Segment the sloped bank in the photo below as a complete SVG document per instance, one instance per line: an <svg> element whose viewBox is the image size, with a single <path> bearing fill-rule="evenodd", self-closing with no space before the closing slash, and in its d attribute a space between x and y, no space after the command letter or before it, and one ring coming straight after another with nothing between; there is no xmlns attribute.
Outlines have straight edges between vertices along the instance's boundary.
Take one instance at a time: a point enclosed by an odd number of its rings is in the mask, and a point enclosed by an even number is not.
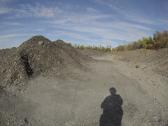
<svg viewBox="0 0 168 126"><path fill-rule="evenodd" d="M113 54L117 60L118 59L127 62L132 63L136 68L149 69L150 69L155 72L158 73L163 76L168 77L168 48L166 48L164 49L154 50L140 49L128 51L122 51L114 52Z"/></svg>

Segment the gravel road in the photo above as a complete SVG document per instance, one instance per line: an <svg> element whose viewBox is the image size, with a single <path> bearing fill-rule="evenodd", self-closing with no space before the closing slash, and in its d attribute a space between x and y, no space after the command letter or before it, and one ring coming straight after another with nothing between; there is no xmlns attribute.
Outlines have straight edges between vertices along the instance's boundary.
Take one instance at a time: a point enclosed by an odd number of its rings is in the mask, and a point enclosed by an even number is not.
<svg viewBox="0 0 168 126"><path fill-rule="evenodd" d="M168 79L161 76L151 71L146 71L140 68L136 68L131 66L125 62L119 61L114 59L112 55L104 55L98 57L94 56L95 61L87 63L88 70L84 71L77 69L73 69L72 73L67 77L63 78L45 77L40 76L35 79L30 80L27 87L24 92L16 94L16 96L9 96L5 98L2 97L0 101L1 112L6 114L9 119L13 113L13 123L11 120L7 122L12 126L50 126L99 126L99 120L102 113L100 106L105 97L109 95L109 88L114 87L117 89L117 93L122 97L123 101L123 109L124 113L122 121L122 126L168 126L168 91ZM4 122L3 126L8 125Z"/></svg>

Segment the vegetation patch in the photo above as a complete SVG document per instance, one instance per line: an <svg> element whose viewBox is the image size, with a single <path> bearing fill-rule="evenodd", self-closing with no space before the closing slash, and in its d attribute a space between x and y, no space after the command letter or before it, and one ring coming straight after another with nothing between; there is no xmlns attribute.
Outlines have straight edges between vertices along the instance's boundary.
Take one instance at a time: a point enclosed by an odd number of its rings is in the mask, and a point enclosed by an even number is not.
<svg viewBox="0 0 168 126"><path fill-rule="evenodd" d="M93 50L105 52L111 52L112 51L112 47L110 46L105 47L101 46L90 46L78 45L73 46L78 49L84 50L85 49Z"/></svg>
<svg viewBox="0 0 168 126"><path fill-rule="evenodd" d="M155 49L155 50L163 48L168 48L168 31L165 31L161 32L157 32L152 36L154 37L149 37L143 38L130 44L126 45L122 45L117 47L112 50L115 51L121 51L128 50L143 49Z"/></svg>

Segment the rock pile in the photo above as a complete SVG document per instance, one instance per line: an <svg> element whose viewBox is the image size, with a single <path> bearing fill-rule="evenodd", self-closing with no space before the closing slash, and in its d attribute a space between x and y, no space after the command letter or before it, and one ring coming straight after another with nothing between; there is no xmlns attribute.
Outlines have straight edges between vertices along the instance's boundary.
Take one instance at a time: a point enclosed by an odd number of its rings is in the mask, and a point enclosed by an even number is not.
<svg viewBox="0 0 168 126"><path fill-rule="evenodd" d="M31 77L34 76L40 75L42 73L48 72L54 70L55 72L60 71L64 68L64 69L68 66L77 67L81 67L82 65L82 61L89 59L87 58L89 57L85 56L79 52L69 44L68 44L61 40L53 41L53 42L46 38L42 36L35 36L30 39L26 41L17 48L6 49L0 50L0 85L1 87L5 87L12 84L18 84Z"/></svg>

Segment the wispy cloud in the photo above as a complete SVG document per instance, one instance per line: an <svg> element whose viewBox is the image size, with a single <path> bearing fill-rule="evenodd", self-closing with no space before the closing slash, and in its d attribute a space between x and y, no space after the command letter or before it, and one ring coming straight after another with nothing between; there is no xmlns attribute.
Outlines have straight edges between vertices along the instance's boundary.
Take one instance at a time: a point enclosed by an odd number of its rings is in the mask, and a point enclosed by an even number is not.
<svg viewBox="0 0 168 126"><path fill-rule="evenodd" d="M26 38L27 39L32 35L34 34L31 33L10 33L12 34L8 34L0 35L0 49L5 48L16 47L20 45L22 41L23 42Z"/></svg>
<svg viewBox="0 0 168 126"><path fill-rule="evenodd" d="M12 9L7 6L7 4L12 0L0 0L0 14L5 14L10 12L11 10Z"/></svg>
<svg viewBox="0 0 168 126"><path fill-rule="evenodd" d="M10 17L6 16L5 19L9 19L7 20L1 21L1 24L5 26L12 26L12 29L4 29L2 33L14 33L16 32L11 32L16 25L18 28L22 28L24 29L17 32L22 36L27 36L29 32L32 33L42 34L51 36L55 36L61 38L72 41L84 42L88 42L100 44L100 42L103 44L113 44L117 45L117 42L121 44L129 41L130 42L141 38L146 36L150 36L155 30L152 26L157 25L162 22L157 19L153 20L149 17L144 17L146 16L129 10L125 10L116 4L117 0L94 0L96 4L98 4L104 8L109 8L108 13L105 12L108 10L104 11L97 7L87 6L83 7L81 4L82 10L72 4L66 4L63 7L57 4L44 4L39 2L33 3L20 4L15 7L11 7L10 10L7 5L0 7L0 14L6 13L10 13ZM19 34L11 34L9 35L0 37L0 41L6 40L11 38L20 37ZM0 2L6 0L0 0ZM166 20L163 21L166 22Z"/></svg>
<svg viewBox="0 0 168 126"><path fill-rule="evenodd" d="M94 8L89 7L83 12L70 11L67 9L61 9L60 7L54 6L45 6L41 4L37 4L33 5L23 5L19 6L21 7L20 9L15 11L16 15L16 16L23 17L43 18L48 19L45 21L47 26L50 26L61 29L64 29L64 32L59 31L61 35L63 34L77 40L88 40L90 41L94 39L98 41L99 38L99 41L111 41L119 39L122 40L133 41L142 37L143 36L147 35L146 33L153 29L150 29L152 28L146 26L134 23L131 23L127 21L123 21L116 19L113 15L107 14L102 13L101 11L97 10ZM107 20L105 19L113 19L111 20ZM95 38L96 35L98 39Z"/></svg>
<svg viewBox="0 0 168 126"><path fill-rule="evenodd" d="M86 39L87 38L90 36L97 36L103 41L110 40L121 39L129 41L133 41L142 37L146 36L148 32L152 30L151 28L146 26L134 23L131 23L127 21L121 21L116 19L108 21L104 20L107 18L113 18L112 16L108 14L104 14L94 9L94 11L91 10L93 9L86 9L88 10L84 12L86 13L77 13L71 12L70 14L63 10L62 11L61 15L56 15L60 18L55 17L55 19L53 20L47 21L48 24L50 24L57 29L57 28L62 29L60 28L64 28L65 31L70 31L74 33L83 33L83 35ZM73 34L74 39L75 37L79 38L79 36L75 34ZM81 41L83 38L84 37L81 37Z"/></svg>
<svg viewBox="0 0 168 126"><path fill-rule="evenodd" d="M12 34L0 35L0 42L3 42L5 40L11 40L9 39L14 38L20 36L24 36L28 34L24 34L16 33L17 34Z"/></svg>
<svg viewBox="0 0 168 126"><path fill-rule="evenodd" d="M122 7L121 7L117 4L118 0L93 0L97 3L102 4L110 8L119 14L120 14L128 20L131 21L138 23L149 24L153 25L151 24L156 24L158 20L157 19L153 20L155 19L150 19L149 16L145 16L136 12L135 10L129 10L127 9L129 8L125 9Z"/></svg>
<svg viewBox="0 0 168 126"><path fill-rule="evenodd" d="M21 17L34 17L38 18L39 17L48 18L52 18L56 16L58 12L59 14L61 10L56 7L48 7L41 4L38 4L38 3L34 5L28 5L30 4L24 5L25 4L20 5L20 9L15 9L16 16Z"/></svg>
<svg viewBox="0 0 168 126"><path fill-rule="evenodd" d="M0 4L3 5L1 4L6 4L12 1L13 0L0 0Z"/></svg>
<svg viewBox="0 0 168 126"><path fill-rule="evenodd" d="M10 12L12 10L6 7L0 7L0 14L5 14Z"/></svg>

